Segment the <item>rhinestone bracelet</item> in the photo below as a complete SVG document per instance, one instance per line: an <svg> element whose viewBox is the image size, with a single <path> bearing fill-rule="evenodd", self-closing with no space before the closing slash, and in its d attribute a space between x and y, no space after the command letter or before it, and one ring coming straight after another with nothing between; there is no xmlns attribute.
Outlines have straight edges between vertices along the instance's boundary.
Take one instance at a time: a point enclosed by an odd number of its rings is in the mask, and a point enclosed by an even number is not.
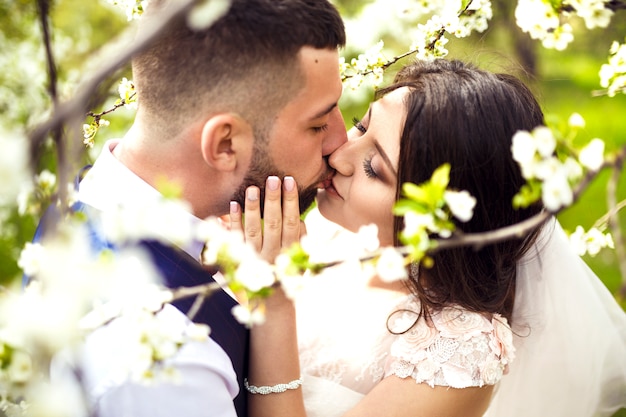
<svg viewBox="0 0 626 417"><path fill-rule="evenodd" d="M294 390L298 388L302 385L302 377L299 378L288 383L284 384L283 383L271 386L259 386L249 385L247 378L244 379L244 385L247 391L253 394L258 394L265 395L273 393L280 393L284 392L288 390Z"/></svg>

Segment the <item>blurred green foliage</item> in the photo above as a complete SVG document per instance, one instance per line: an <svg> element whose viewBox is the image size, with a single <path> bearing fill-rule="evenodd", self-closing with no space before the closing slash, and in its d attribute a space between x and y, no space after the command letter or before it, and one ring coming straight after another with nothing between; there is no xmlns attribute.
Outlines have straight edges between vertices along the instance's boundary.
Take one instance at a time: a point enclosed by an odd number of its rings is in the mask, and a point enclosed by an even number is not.
<svg viewBox="0 0 626 417"><path fill-rule="evenodd" d="M565 119L573 112L579 112L588 123L578 139L585 142L594 137L604 139L609 150L626 144L626 95L609 98L605 96L594 97L591 93L599 88L599 68L606 61L610 44L615 40L623 42L626 34L626 10L615 15L609 28L589 31L579 25L575 29L575 41L563 52L544 50L538 42L528 42L528 36L519 32L512 19L514 3L508 0L493 0L494 17L487 32L462 40L451 39L448 48L450 52L449 58L457 58L475 63L484 68L495 71L516 72L522 76L526 75L520 66L519 44L526 45L530 54L536 61L536 72L525 79L536 93L546 113L555 114ZM62 37L84 47L70 48L71 53L58 57L60 77L69 76L74 70L81 69L91 54L120 33L126 25L125 15L99 1L69 0L56 0L51 2L52 10L50 21L57 39ZM37 216L20 217L14 209L3 214L0 233L0 285L8 283L21 275L16 261L22 246L33 237ZM28 0L0 0L0 29L2 35L0 48L6 52L11 50L13 44L32 36L33 28L38 26L36 2ZM587 229L606 212L606 185L608 176L604 172L582 196L579 202L559 215L564 228L572 231L578 223ZM616 292L621 282L615 251L605 250L594 258L586 257L586 261L612 292ZM111 125L99 133L97 139L100 145L108 138L121 135L129 125L132 115L122 109L109 118ZM348 128L353 117L361 117L374 95L370 91L361 103L343 103L342 110ZM345 17L356 14L369 1L334 0ZM51 146L36 170L46 167L54 169L55 161ZM99 111L114 100L115 93L99 97L95 111ZM618 200L626 199L626 173L622 172L619 188ZM620 213L621 223L626 225L626 210ZM626 417L626 409L617 412L613 417ZM105 91L116 81L112 77ZM123 75L131 77L126 68ZM395 46L391 40L386 46ZM394 74L390 71L387 79Z"/></svg>
<svg viewBox="0 0 626 417"><path fill-rule="evenodd" d="M516 46L525 41L536 60L536 73L525 78L538 96L546 113L555 114L565 119L573 112L579 112L588 124L580 136L582 142L595 137L603 138L610 150L626 143L626 94L612 98L591 96L593 91L599 89L599 67L606 61L610 44L615 40L623 40L626 33L626 21L618 12L608 29L585 30L582 23L575 28L575 41L563 52L546 50L537 42L528 42L527 35L521 33L512 22L513 2L505 0L493 1L494 17L487 32L461 40L451 39L449 45L450 57L473 62L484 68L496 71L515 72L522 76L526 75L518 63L520 59ZM59 74L63 76L83 67L90 55L121 32L126 25L125 16L104 2L73 0L57 0L52 2L51 22L55 36L71 39L74 44L88 46L74 49L75 53L59 57ZM19 272L15 261L19 248L33 235L36 218L19 218L15 212L11 212L4 227L16 228L10 234L0 230L0 283L18 276ZM18 42L29 36L34 26L40 24L37 19L35 2L24 0L0 0L0 25L6 42ZM588 229L606 210L606 190L607 175L603 174L584 194L577 204L563 212L559 217L565 228L571 230L579 224ZM616 292L621 280L614 251L604 250L597 257L585 259L612 292ZM95 155L98 147L105 139L121 135L129 125L132 115L122 109L109 117L111 125L98 133L96 150L90 155ZM345 103L342 108L348 128L353 117L362 115L374 94L370 91L361 103ZM356 14L368 1L335 0L343 15L350 16ZM93 102L98 112L114 99L114 93L99 98L100 102ZM36 169L55 166L53 154L51 150ZM619 191L619 199L626 199L626 174L622 174ZM402 47L395 41L388 41L387 47ZM106 87L110 90L116 80L112 78ZM621 212L621 220L626 225L626 212ZM130 76L127 69L123 74ZM392 77L392 70L386 78Z"/></svg>

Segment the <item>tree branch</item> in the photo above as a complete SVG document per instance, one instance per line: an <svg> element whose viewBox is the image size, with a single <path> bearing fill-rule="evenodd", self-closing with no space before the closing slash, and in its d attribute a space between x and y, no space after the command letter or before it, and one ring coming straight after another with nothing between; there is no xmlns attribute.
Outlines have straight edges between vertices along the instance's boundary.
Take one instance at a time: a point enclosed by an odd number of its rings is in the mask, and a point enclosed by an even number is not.
<svg viewBox="0 0 626 417"><path fill-rule="evenodd" d="M42 35L46 57L46 62L48 78L48 88L54 112L58 107L58 76L56 63L54 58L49 21L50 5L50 0L37 0L38 13L42 30ZM51 131L51 135L56 147L56 151L59 183L63 184L67 183L67 170L63 168L66 166L67 157L62 126L55 126ZM67 189L64 187L59 187L58 192L58 198L64 203L67 198ZM32 158L31 163L33 171L37 172L36 162L39 158ZM61 210L64 212L66 204L61 204Z"/></svg>
<svg viewBox="0 0 626 417"><path fill-rule="evenodd" d="M168 24L187 13L198 0L179 0L171 3L171 7L164 8L155 18L145 22L139 35L120 51L119 48L110 55L103 58L101 63L91 77L85 81L73 98L56 106L52 115L49 119L39 125L28 134L31 142L31 157L35 158L48 133L56 129L60 129L67 122L78 118L82 118L87 111L87 104L93 93L101 82L128 62L136 54L151 45L159 36ZM132 38L131 30L127 29L121 38Z"/></svg>

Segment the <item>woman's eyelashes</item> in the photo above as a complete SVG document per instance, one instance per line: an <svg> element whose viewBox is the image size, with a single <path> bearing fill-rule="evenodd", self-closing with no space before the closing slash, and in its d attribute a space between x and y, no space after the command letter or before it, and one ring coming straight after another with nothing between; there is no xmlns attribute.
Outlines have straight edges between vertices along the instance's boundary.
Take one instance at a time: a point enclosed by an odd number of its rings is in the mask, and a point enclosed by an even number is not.
<svg viewBox="0 0 626 417"><path fill-rule="evenodd" d="M354 117L353 117L352 121L355 128L357 128L360 132L365 133L367 132L367 130L360 120L358 118Z"/></svg>
<svg viewBox="0 0 626 417"><path fill-rule="evenodd" d="M374 178L372 179L378 178L378 176L372 166L372 162L373 156L369 156L366 160L363 161L363 167L365 174L368 178Z"/></svg>

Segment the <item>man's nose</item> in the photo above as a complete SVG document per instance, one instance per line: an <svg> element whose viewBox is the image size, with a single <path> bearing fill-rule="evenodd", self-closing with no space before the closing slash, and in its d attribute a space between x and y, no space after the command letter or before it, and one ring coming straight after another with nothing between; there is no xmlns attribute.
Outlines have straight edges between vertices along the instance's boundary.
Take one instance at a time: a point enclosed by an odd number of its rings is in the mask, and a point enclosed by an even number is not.
<svg viewBox="0 0 626 417"><path fill-rule="evenodd" d="M353 141L348 141L343 144L333 152L330 156L328 160L330 166L339 174L344 176L348 176L352 175L354 170L353 157L355 142Z"/></svg>
<svg viewBox="0 0 626 417"><path fill-rule="evenodd" d="M322 145L322 151L324 156L329 155L347 141L347 136L344 121L341 113L338 107L331 112L328 123L328 133Z"/></svg>

